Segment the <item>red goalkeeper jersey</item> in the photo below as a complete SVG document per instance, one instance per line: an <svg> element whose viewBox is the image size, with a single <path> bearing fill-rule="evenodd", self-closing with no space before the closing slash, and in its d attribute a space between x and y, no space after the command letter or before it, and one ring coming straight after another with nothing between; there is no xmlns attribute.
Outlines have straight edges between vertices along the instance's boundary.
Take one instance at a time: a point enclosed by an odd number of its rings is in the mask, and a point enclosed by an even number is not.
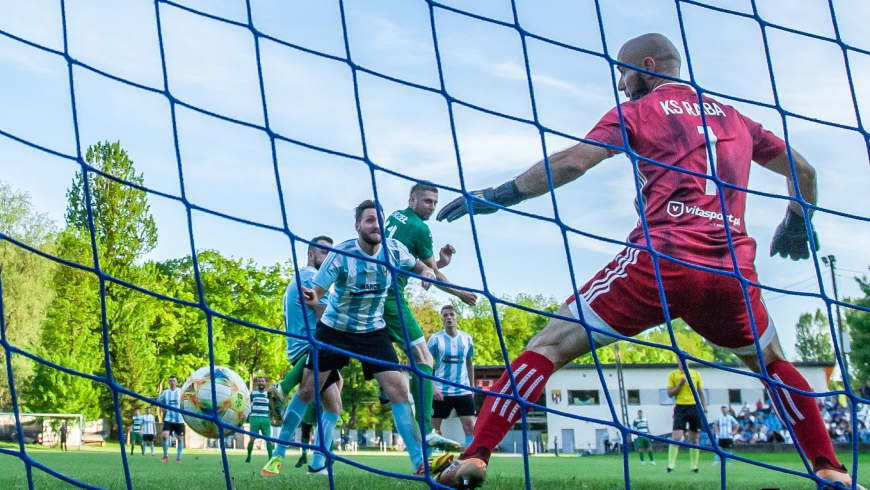
<svg viewBox="0 0 870 490"><path fill-rule="evenodd" d="M624 148L629 148L642 158L636 162L645 206L644 217L648 226L652 245L656 251L692 263L723 269L734 269L724 225L729 224L734 249L740 268L753 268L756 243L747 235L744 217L746 194L743 190L725 187L720 190L712 179L701 177L712 174L701 113L705 114L710 146L715 154L712 167L723 182L746 189L752 160L764 165L785 151L785 142L729 106L705 96L701 105L695 92L689 85L671 83L660 86L640 99L623 103L621 107L628 143L624 143L617 107L607 113L587 135L588 139ZM628 242L644 245L646 241L641 221L629 235ZM725 210L720 203L720 191L724 197ZM682 170L693 171L702 175L694 175Z"/></svg>

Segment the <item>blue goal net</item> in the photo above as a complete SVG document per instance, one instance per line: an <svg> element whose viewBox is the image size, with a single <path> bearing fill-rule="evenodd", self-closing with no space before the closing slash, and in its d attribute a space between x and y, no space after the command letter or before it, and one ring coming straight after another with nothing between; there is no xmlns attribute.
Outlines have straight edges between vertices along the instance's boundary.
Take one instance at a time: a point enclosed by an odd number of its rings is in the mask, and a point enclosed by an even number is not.
<svg viewBox="0 0 870 490"><path fill-rule="evenodd" d="M130 458L126 438L133 406L170 407L157 399L157 374L186 374L230 360L250 379L268 362L286 365L279 285L304 267L311 236L353 237L353 207L370 198L388 210L405 208L408 187L419 181L439 188L441 205L461 196L474 203L472 191L508 180L549 155L579 142L604 114L625 100L618 87L618 50L626 41L646 32L661 32L675 43L683 60L679 81L763 124L817 167L820 203L787 193L780 175L756 170L746 189L748 234L758 239L760 285L735 272L747 299L750 285L760 287L789 358L800 357L833 439L851 475L859 477L859 444L870 440L857 377L870 374L870 357L848 342L850 320L867 322L869 293L865 266L870 234L870 134L863 123L870 108L870 46L865 25L870 9L862 0L606 0L412 0L299 2L272 0L89 2L0 2L0 356L0 469L0 481L30 489L62 481L79 488L151 488ZM716 466L715 486L723 488L778 480L811 487L821 482L798 444L790 417L777 417L791 400L785 389L766 394L763 383L784 387L764 369L756 375L694 336L665 310L666 323L654 331L598 350L552 379L537 405L516 398L522 417L499 450L522 455L523 470L504 470L505 484L536 488L538 482L574 477L536 473L534 457L554 450L598 458L601 450L619 452L622 475L610 475L600 484L642 488L655 478L643 474L633 453L638 436L650 437L655 452L668 444L702 449L708 469L713 456L739 464ZM491 319L473 336L488 339L494 358L472 390L481 400L538 326L559 315L522 295L566 298L628 244L625 238L645 205L637 162L650 159L621 147L622 154L573 183L491 216L431 224L436 243L452 243L458 252L446 274L457 287L477 293L485 306L462 311ZM37 413L90 413L109 422L78 428L84 444L120 440L116 474L91 476L34 448L43 437L26 423ZM671 399L663 393L667 372L688 360L708 377L708 394L691 387L696 403L705 395L711 411L698 444L671 440ZM720 407L747 404L746 417L793 446L788 463L720 446L712 425ZM766 256L767 244L790 201L813 213L820 249L799 263ZM224 436L234 431L255 436L209 410L184 413L217 424L215 485L244 488L243 475ZM441 487L431 479L364 464L353 454L329 451L329 460L369 472ZM633 424L634 410L649 407L651 435ZM819 311L802 335L790 327L806 311ZM329 487L341 489L344 474L330 472ZM528 315L521 329L508 317L517 311ZM711 186L735 188L712 173ZM399 369L428 377L412 362ZM643 246L658 262L668 254Z"/></svg>

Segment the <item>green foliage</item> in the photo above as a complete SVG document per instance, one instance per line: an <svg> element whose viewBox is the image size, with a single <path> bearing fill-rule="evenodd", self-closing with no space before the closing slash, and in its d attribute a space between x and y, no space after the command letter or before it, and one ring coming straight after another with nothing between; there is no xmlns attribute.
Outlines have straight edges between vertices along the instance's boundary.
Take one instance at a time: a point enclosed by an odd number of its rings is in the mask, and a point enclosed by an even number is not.
<svg viewBox="0 0 870 490"><path fill-rule="evenodd" d="M833 344L831 338L828 319L821 309L817 309L814 315L807 313L801 315L796 325L796 341L795 348L799 357L803 361L834 361L834 353Z"/></svg>
<svg viewBox="0 0 870 490"><path fill-rule="evenodd" d="M853 376L863 384L865 380L870 379L870 312L853 308L844 308L845 314L845 319L851 338L850 370ZM870 284L867 277L856 278L864 297L847 301L864 308L870 308Z"/></svg>
<svg viewBox="0 0 870 490"><path fill-rule="evenodd" d="M55 263L6 241L0 241L0 273L2 277L2 293L4 317L7 338L12 345L30 352L37 352L41 343L41 327L53 295L51 279L55 269ZM0 182L0 233L48 253L54 253L57 230L55 224L44 214L38 212L33 208L28 194L14 189L10 185ZM34 374L34 363L23 356L13 356L12 365L16 386L20 388L29 384ZM4 351L0 351L0 410L7 411L11 409L11 399Z"/></svg>

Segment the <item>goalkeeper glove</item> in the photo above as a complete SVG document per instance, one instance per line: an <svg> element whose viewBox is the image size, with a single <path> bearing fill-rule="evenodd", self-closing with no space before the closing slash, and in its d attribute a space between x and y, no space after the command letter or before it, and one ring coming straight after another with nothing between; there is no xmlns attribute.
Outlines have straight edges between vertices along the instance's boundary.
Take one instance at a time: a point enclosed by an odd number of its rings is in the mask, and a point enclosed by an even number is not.
<svg viewBox="0 0 870 490"><path fill-rule="evenodd" d="M810 254L808 244L807 228L804 222L804 217L794 212L789 208L783 221L777 228L771 243L770 252L770 257L778 253L782 258L789 257L793 260L805 259L809 258ZM807 218L812 234L816 252L819 248L819 242L815 231L809 218Z"/></svg>
<svg viewBox="0 0 870 490"><path fill-rule="evenodd" d="M477 200L466 199L464 196L453 200L445 206L437 215L437 221L442 221L446 219L448 222L452 222L469 213L468 202L471 201L473 208L473 214L490 214L495 212L499 209L484 202ZM495 188L490 187L485 189L472 191L470 194L476 197L492 203L507 207L517 204L524 199L518 189L515 181L511 180Z"/></svg>

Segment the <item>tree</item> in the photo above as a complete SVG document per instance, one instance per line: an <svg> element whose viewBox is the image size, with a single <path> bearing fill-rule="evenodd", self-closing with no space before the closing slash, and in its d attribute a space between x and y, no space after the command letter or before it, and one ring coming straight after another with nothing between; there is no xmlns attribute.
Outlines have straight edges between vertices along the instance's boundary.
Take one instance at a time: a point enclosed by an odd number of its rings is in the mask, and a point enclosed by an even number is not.
<svg viewBox="0 0 870 490"><path fill-rule="evenodd" d="M44 326L46 338L54 342L43 347L44 358L89 374L105 376L107 372L103 345L106 341L113 380L125 388L141 393L149 391L155 383L155 350L147 336L155 315L150 297L120 284L104 280L106 339L103 338L103 313L100 298L101 283L92 273L66 267L55 275L54 285L57 295L52 303L51 312ZM86 265L97 265L91 243L95 241L100 272L137 285L148 282L147 270L136 263L157 245L157 230L147 199L147 193L136 186L144 186L144 176L136 173L133 162L118 143L100 142L88 148L85 158L90 166L129 184L89 171L77 173L67 194L66 229L62 235L59 256ZM64 373L52 373L50 367L41 365L34 388L35 401L45 410L86 411L93 417L94 406L90 390L69 389L82 381ZM99 404L101 415L114 418L114 400L104 391ZM121 400L122 415L127 416L138 402L124 396ZM76 345L76 349L64 349L65 345Z"/></svg>
<svg viewBox="0 0 870 490"><path fill-rule="evenodd" d="M834 361L834 351L827 316L823 314L822 309L817 309L814 315L807 313L801 315L796 325L796 332L797 336L796 341L795 348L801 361Z"/></svg>
<svg viewBox="0 0 870 490"><path fill-rule="evenodd" d="M845 308L846 318L845 318L851 337L850 369L860 383L864 384L870 377L870 310L870 282L866 276L855 278L864 296L860 298L847 301L863 309L855 308Z"/></svg>
<svg viewBox="0 0 870 490"><path fill-rule="evenodd" d="M13 345L28 352L38 353L41 342L41 325L45 318L52 298L51 279L56 267L55 263L4 240L0 240L0 275L2 279L2 299L7 340ZM0 233L47 253L54 253L57 226L46 214L40 213L33 208L28 194L14 189L8 184L0 182ZM12 367L19 396L27 392L21 388L30 384L34 373L34 363L27 358L17 355L12 358ZM0 410L11 411L11 397L6 365L5 353L0 349Z"/></svg>

